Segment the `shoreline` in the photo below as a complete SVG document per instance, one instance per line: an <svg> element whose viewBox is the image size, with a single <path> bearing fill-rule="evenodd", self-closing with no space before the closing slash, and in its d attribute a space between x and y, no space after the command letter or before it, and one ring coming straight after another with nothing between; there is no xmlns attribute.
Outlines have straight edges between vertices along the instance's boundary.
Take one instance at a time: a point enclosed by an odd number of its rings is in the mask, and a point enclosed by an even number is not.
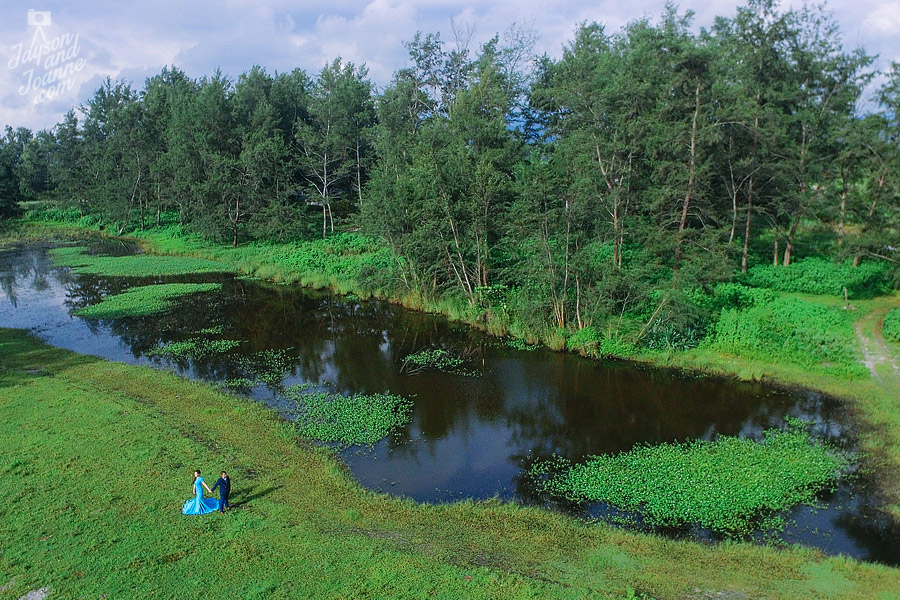
<svg viewBox="0 0 900 600"><path fill-rule="evenodd" d="M250 596L263 585L266 597L380 597L566 598L686 598L737 597L865 599L891 596L900 586L900 570L795 546L775 548L744 543L703 544L585 523L546 510L495 501L428 505L365 490L343 470L334 454L305 442L273 411L253 401L146 367L124 365L49 347L21 330L1 329L0 356L5 368L0 375L0 456L6 460L11 502L0 505L3 527L12 533L0 558L13 598L42 586L63 597L146 595L158 589L183 597L193 589L216 584L234 596ZM189 468L213 469L224 461L235 474L234 511L224 517L186 518L177 510L186 495ZM63 504L52 503L62 484L71 488ZM40 569L23 569L25 564L41 564Z"/></svg>
<svg viewBox="0 0 900 600"><path fill-rule="evenodd" d="M589 360L620 361L653 369L674 370L685 376L711 377L756 382L793 391L813 391L837 400L845 407L859 436L860 446L869 465L881 472L879 493L885 501L881 509L894 525L900 528L900 376L896 380L896 388L889 385L894 381L878 381L870 374L864 379L856 380L835 375L810 371L799 365L774 363L698 349L668 352L645 352L626 357L597 358L575 350L554 347L545 341L516 336L508 325L500 331L495 324L457 314L447 302L429 306L422 298L387 296L354 287L350 277L293 271L252 253L255 248L261 253L268 249L264 246L232 248L187 238L161 238L153 229L121 236L111 235L104 231L62 224L20 220L12 224L17 235L24 236L23 242L45 240L47 234L60 234L66 239L120 239L135 243L144 253L194 257L223 262L235 274L255 277L278 284L294 284L342 295L354 294L362 298L376 298L408 309L442 316L453 322L461 323L498 338L508 337L542 345L554 351L577 354ZM900 306L900 292L870 300L858 300L857 325L881 305Z"/></svg>

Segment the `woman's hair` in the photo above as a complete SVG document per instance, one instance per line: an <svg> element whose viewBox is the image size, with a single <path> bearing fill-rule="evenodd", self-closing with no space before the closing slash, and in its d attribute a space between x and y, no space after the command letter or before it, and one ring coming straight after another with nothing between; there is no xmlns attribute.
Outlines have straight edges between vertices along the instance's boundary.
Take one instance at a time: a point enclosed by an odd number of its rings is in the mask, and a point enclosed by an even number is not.
<svg viewBox="0 0 900 600"><path fill-rule="evenodd" d="M195 478L199 476L200 476L201 472L199 469L196 469L194 472L194 476Z"/></svg>

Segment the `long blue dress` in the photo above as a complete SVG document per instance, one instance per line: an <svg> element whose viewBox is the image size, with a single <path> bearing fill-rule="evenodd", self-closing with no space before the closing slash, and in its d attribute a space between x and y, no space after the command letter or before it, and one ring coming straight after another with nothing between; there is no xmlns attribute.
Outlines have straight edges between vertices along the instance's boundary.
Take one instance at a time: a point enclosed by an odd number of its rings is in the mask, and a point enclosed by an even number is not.
<svg viewBox="0 0 900 600"><path fill-rule="evenodd" d="M202 477L198 477L194 483L195 497L186 501L182 511L186 515L201 515L216 511L219 507L219 500L212 498L204 498L202 485L203 481Z"/></svg>

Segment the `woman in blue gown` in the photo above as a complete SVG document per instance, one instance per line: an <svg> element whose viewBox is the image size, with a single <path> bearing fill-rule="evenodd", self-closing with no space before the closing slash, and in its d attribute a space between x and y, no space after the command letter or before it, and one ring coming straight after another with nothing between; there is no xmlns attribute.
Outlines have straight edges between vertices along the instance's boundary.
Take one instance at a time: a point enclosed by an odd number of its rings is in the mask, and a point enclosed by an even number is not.
<svg viewBox="0 0 900 600"><path fill-rule="evenodd" d="M190 499L185 502L182 512L186 515L201 515L216 511L219 507L219 500L212 498L204 498L203 493L203 487L212 495L212 492L202 479L200 470L195 470L194 475L193 489L196 497Z"/></svg>

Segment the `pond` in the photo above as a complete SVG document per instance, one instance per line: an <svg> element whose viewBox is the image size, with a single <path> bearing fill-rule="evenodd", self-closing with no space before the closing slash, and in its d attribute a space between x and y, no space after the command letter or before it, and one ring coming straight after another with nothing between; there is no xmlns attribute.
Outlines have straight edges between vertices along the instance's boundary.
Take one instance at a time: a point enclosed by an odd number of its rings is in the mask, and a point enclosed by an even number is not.
<svg viewBox="0 0 900 600"><path fill-rule="evenodd" d="M720 434L758 438L765 429L782 426L787 415L815 422L814 432L846 447L853 432L838 403L813 392L785 390L762 384L693 376L625 363L595 361L543 349L522 350L463 325L380 301L361 301L290 286L279 286L223 274L145 279L80 275L52 265L45 246L30 246L0 253L0 326L28 329L52 345L121 362L170 369L190 378L220 383L235 376L231 362L218 355L203 359L174 361L147 353L163 344L190 338L201 330L214 330L242 343L230 352L251 356L265 350L279 350L286 360L282 385L309 384L342 394L391 392L414 399L411 423L371 448L350 447L339 454L362 486L428 503L493 498L548 506L526 474L532 461L558 454L577 462L590 455L628 450L636 444L708 439ZM878 500L862 476L821 498L818 508L799 507L790 512L780 541L818 547L828 553L900 565L900 536L877 517ZM167 314L96 321L72 316L72 311L133 286L161 282L221 282L221 291L185 297ZM427 348L447 348L466 358L469 374L457 374L428 370L411 373L402 371L405 356ZM247 393L289 415L290 405L274 387L257 386ZM604 507L552 505L581 517L603 513Z"/></svg>

